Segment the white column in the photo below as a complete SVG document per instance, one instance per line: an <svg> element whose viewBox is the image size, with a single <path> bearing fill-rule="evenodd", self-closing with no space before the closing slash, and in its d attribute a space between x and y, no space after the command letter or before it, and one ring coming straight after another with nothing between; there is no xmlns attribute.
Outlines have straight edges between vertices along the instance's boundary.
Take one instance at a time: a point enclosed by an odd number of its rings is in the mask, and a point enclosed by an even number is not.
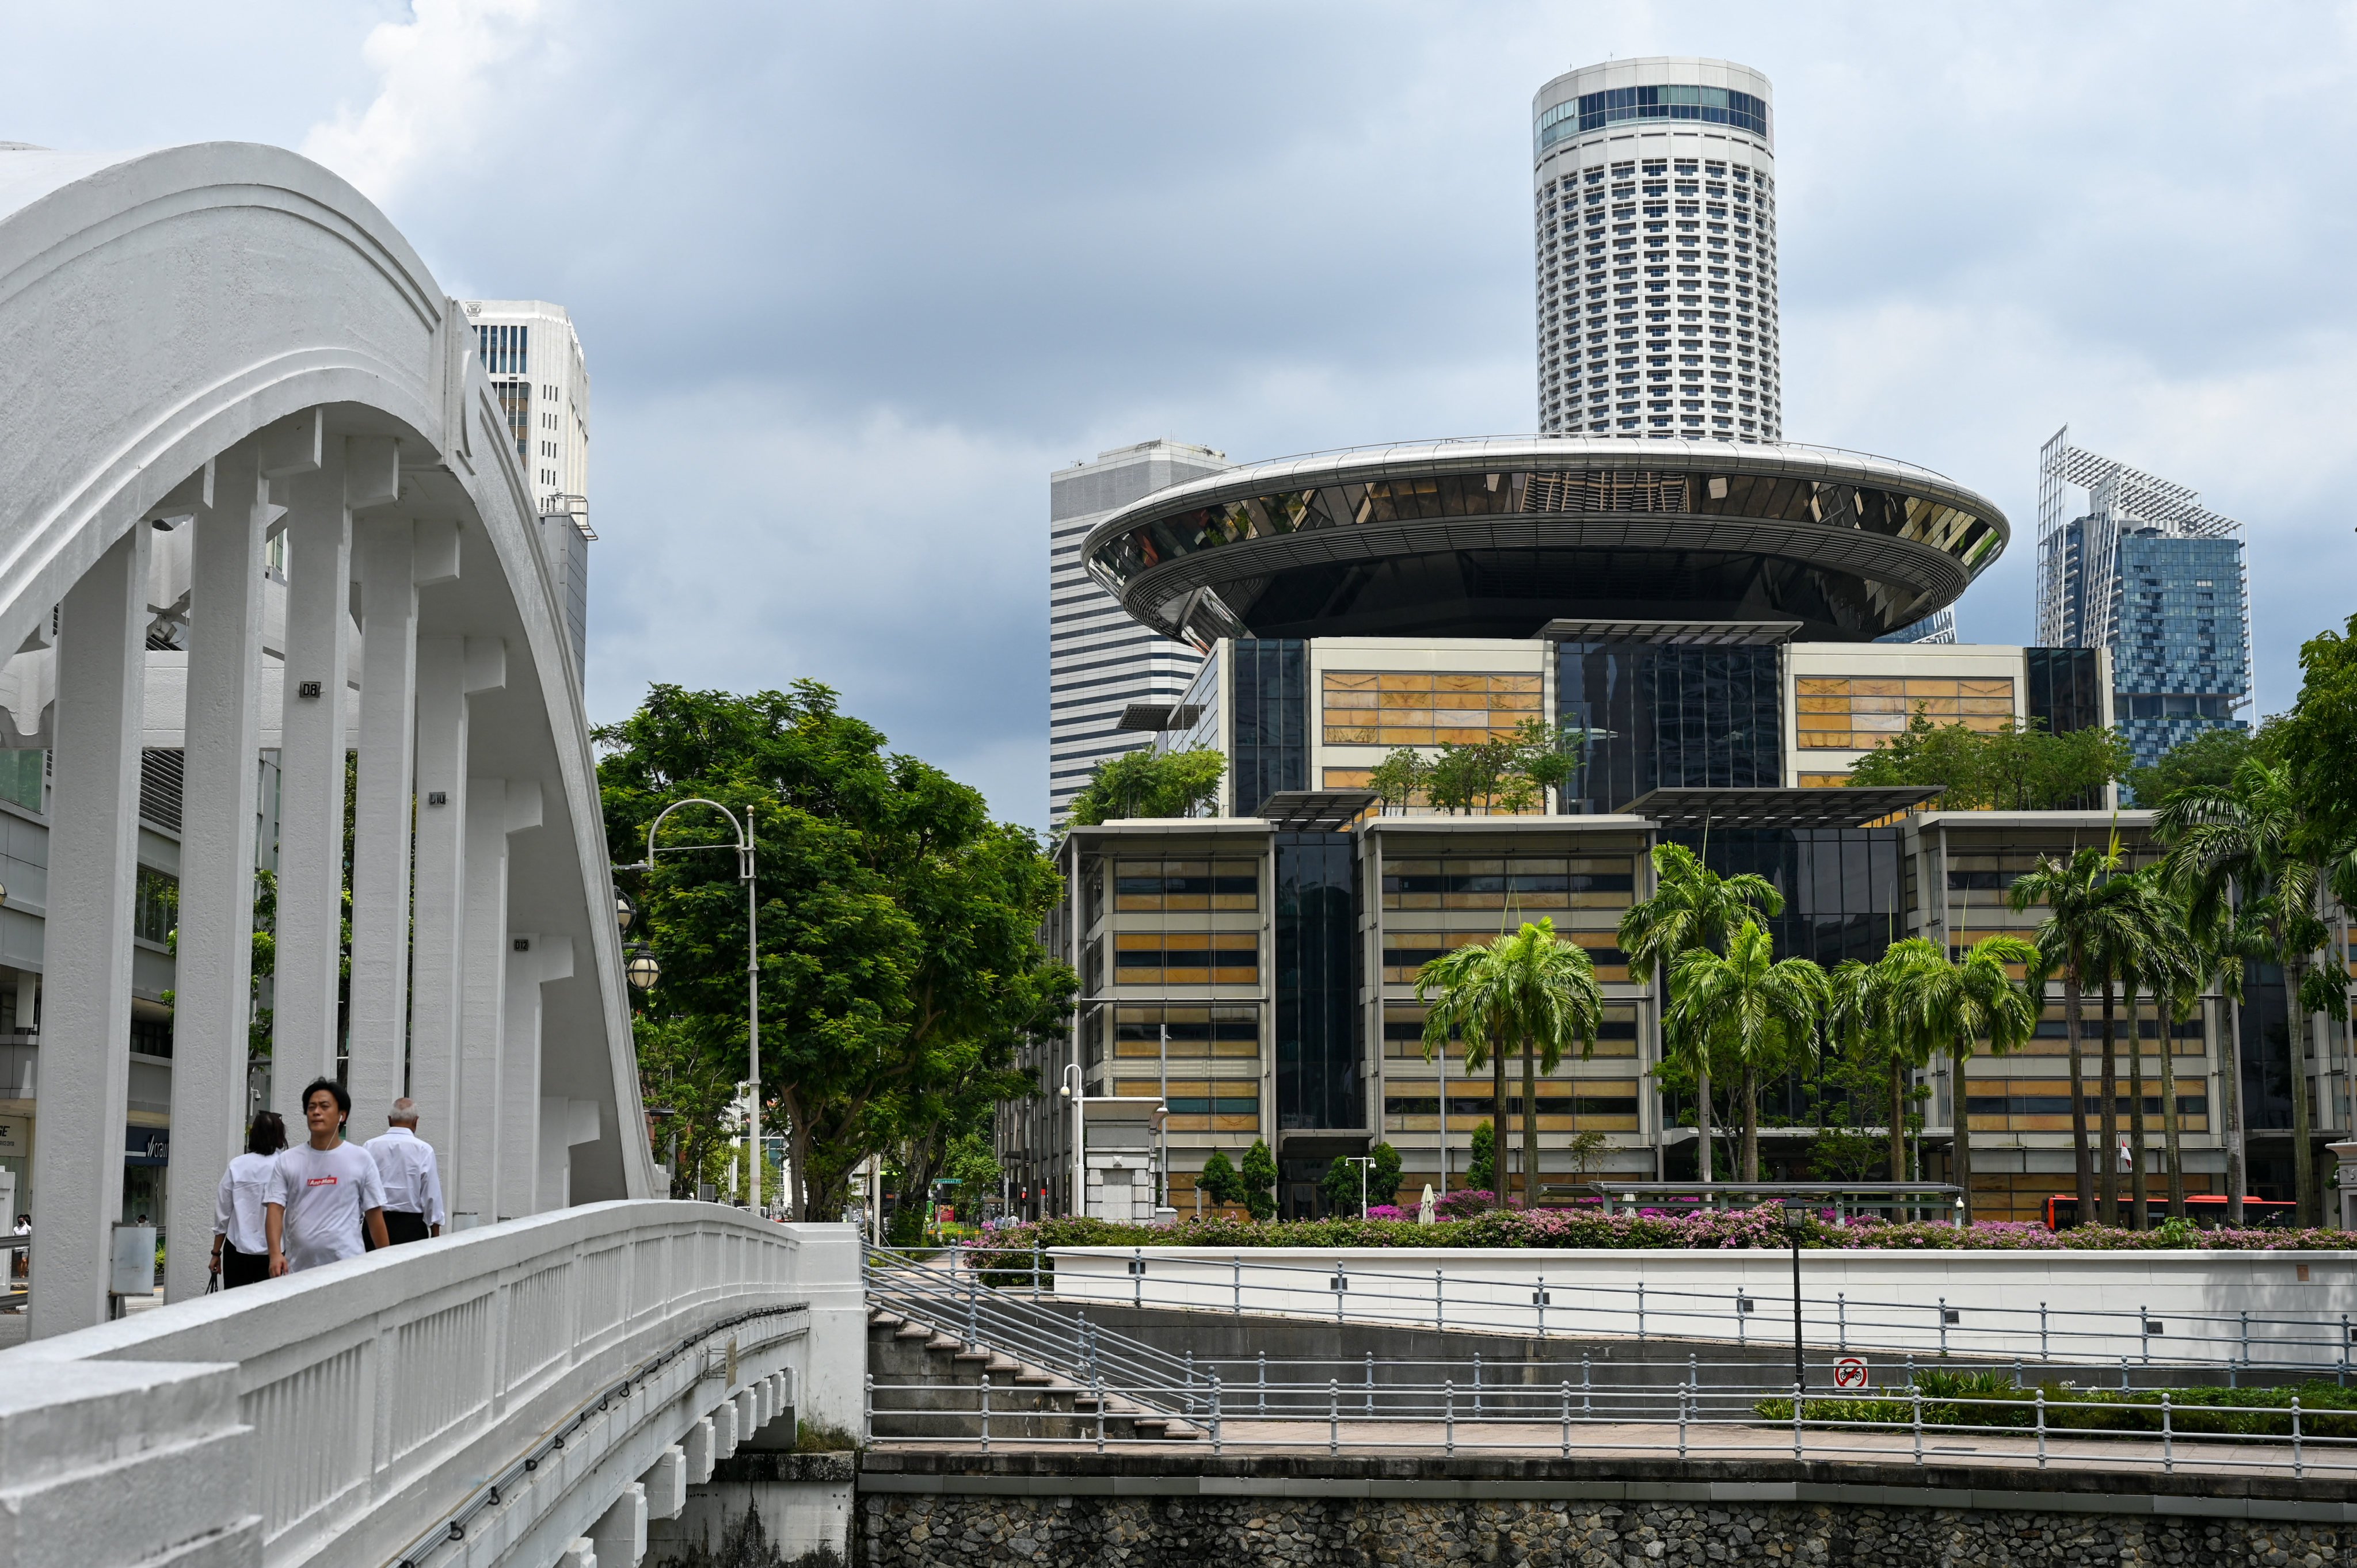
<svg viewBox="0 0 2357 1568"><path fill-rule="evenodd" d="M419 640L415 785L414 908L409 1091L421 1112L420 1135L436 1148L447 1203L458 1212L457 1196L465 1187L459 1107L461 1089L469 806L468 771L469 694L504 684L504 646L498 639L425 638Z"/></svg>
<svg viewBox="0 0 2357 1568"><path fill-rule="evenodd" d="M171 1109L172 1128L167 1294L174 1301L203 1293L216 1188L229 1159L239 1150L250 1050L252 932L257 831L258 683L265 536L272 510L254 447L247 445L216 462L214 506L196 519L192 561Z"/></svg>
<svg viewBox="0 0 2357 1568"><path fill-rule="evenodd" d="M287 479L289 575L281 760L281 806L272 1090L273 1105L293 1120L303 1084L317 1077L335 1076L341 944L350 632L351 511L355 506L389 503L397 494L397 448L391 437L325 440L317 469Z"/></svg>
<svg viewBox="0 0 2357 1568"><path fill-rule="evenodd" d="M503 1090L502 1071L510 936L507 923L509 836L540 825L542 800L537 783L478 777L468 779L465 837L465 908L460 948L463 983L457 1107L458 1163L457 1188L446 1185L446 1202L453 1216L453 1229L493 1221L506 1212L499 1201L508 1154L501 1146ZM511 1155L530 1165L536 1151L527 1145Z"/></svg>
<svg viewBox="0 0 2357 1568"><path fill-rule="evenodd" d="M511 933L508 946L505 1010L500 1072L499 1216L516 1219L557 1206L559 1196L544 1190L539 1173L542 1161L542 1056L543 984L572 976L574 961L571 939L537 933Z"/></svg>
<svg viewBox="0 0 2357 1568"><path fill-rule="evenodd" d="M417 669L417 606L414 522L403 518L364 521L355 524L353 565L361 602L361 688L353 816L352 940L347 1039L347 1083L355 1103L351 1124L358 1137L374 1136L407 1083L412 811Z"/></svg>
<svg viewBox="0 0 2357 1568"><path fill-rule="evenodd" d="M48 1000L42 1042L33 1187L37 1246L28 1333L36 1338L91 1326L105 1318L112 1226L121 1219L143 707L147 566L153 532L143 521L132 526L66 594L61 614L48 847L49 871L45 946Z"/></svg>

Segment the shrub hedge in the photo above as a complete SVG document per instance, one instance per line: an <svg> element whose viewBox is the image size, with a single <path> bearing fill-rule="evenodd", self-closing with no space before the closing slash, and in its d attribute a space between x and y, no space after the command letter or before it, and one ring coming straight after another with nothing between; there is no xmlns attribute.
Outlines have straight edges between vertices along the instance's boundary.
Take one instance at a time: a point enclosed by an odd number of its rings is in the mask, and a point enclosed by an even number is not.
<svg viewBox="0 0 2357 1568"><path fill-rule="evenodd" d="M2046 1402L2045 1424L2051 1431L2160 1433L2160 1391L2093 1389L2057 1383L2020 1386L2004 1372L1948 1372L1928 1369L1917 1372L1909 1388L1922 1393L1921 1417L1926 1426L2030 1429L2037 1424L2036 1397L2042 1389ZM2169 1428L2177 1434L2289 1436L2291 1430L2290 1402L2299 1399L2303 1437L2357 1437L2357 1391L2330 1382L2311 1380L2294 1387L2259 1388L2190 1387L2170 1391ZM1851 1427L1912 1426L1915 1402L1903 1390L1882 1395L1803 1401L1803 1421ZM1788 1397L1758 1401L1753 1412L1764 1420L1790 1423L1793 1402Z"/></svg>

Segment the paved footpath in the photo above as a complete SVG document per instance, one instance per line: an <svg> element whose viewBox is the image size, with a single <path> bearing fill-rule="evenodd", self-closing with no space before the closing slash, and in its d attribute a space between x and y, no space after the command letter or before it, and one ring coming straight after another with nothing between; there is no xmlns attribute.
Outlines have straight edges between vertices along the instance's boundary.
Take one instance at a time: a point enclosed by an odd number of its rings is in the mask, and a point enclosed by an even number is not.
<svg viewBox="0 0 2357 1568"><path fill-rule="evenodd" d="M2170 1473L2357 1479L2357 1440L2303 1440L2297 1457L2287 1439L2178 1438L2165 1450L2158 1434L2130 1438L2048 1434L2042 1466L2036 1434L1986 1430L1925 1432L1919 1461L1912 1429L1805 1432L1798 1454L1791 1427L1764 1423L1688 1424L1684 1456L1697 1459L1804 1460L1810 1462L1931 1465L2111 1472L2123 1475ZM1340 1422L1224 1419L1217 1452L1226 1456L1339 1453L1364 1456L1565 1456L1565 1429L1559 1423L1457 1422L1452 1436L1440 1422ZM1574 1423L1569 1428L1568 1456L1617 1459L1681 1456L1678 1423ZM989 1452L1011 1454L1095 1452L1094 1439L1063 1442L993 1439ZM1208 1432L1198 1442L1109 1442L1107 1453L1212 1453ZM975 1452L978 1442L883 1439L870 1445L878 1452Z"/></svg>

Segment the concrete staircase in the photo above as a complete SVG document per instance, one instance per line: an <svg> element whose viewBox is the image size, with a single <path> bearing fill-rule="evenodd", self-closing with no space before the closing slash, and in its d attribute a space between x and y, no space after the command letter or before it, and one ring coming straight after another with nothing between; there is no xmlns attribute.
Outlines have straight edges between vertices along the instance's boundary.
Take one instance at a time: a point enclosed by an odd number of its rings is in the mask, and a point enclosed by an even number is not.
<svg viewBox="0 0 2357 1568"><path fill-rule="evenodd" d="M880 1307L869 1313L867 1360L875 1389L872 1433L877 1439L980 1440L984 1432L984 1386L988 1386L988 1434L993 1441L1093 1441L1100 1425L1100 1400L1083 1381L980 1344L970 1349L958 1335ZM1108 1390L1103 1400L1102 1428L1106 1440L1198 1441L1207 1434L1198 1424Z"/></svg>

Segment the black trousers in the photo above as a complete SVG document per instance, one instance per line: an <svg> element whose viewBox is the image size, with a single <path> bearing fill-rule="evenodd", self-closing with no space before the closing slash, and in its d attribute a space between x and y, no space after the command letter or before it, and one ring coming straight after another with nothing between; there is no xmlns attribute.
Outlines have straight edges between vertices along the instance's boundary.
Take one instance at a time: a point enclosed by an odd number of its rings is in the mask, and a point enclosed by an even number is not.
<svg viewBox="0 0 2357 1568"><path fill-rule="evenodd" d="M387 1208L382 1211L389 1243L395 1245L429 1240L429 1230L422 1213Z"/></svg>
<svg viewBox="0 0 2357 1568"><path fill-rule="evenodd" d="M221 1274L222 1289L228 1289L265 1281L270 1277L267 1253L245 1253L224 1240L221 1256Z"/></svg>

